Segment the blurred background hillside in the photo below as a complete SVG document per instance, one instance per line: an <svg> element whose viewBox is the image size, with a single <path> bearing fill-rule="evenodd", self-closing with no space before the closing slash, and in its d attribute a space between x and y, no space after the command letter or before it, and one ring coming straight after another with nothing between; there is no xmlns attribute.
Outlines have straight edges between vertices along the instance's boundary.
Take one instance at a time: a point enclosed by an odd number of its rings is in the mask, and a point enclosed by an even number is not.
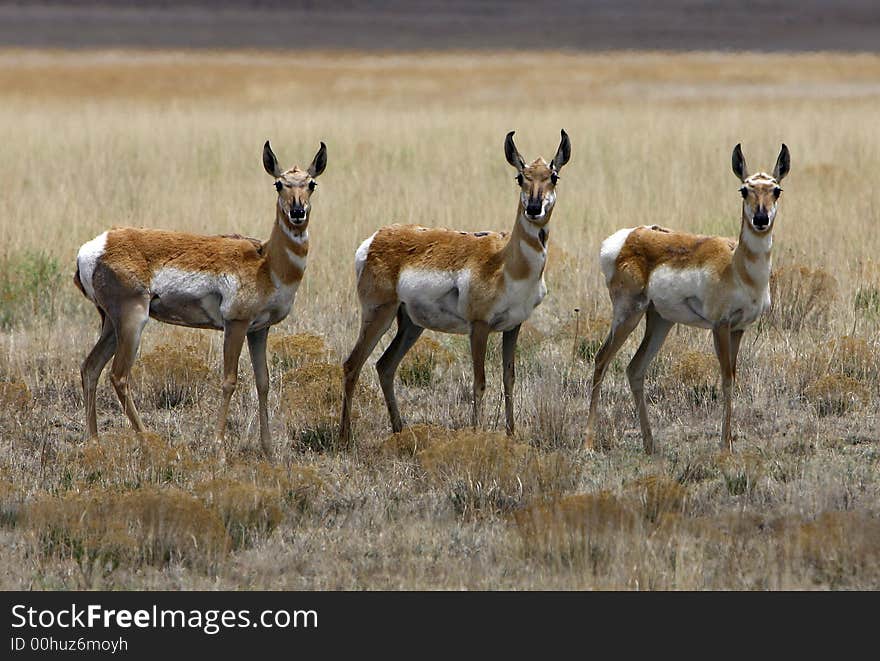
<svg viewBox="0 0 880 661"><path fill-rule="evenodd" d="M452 0L445 2L425 0L365 0L285 2L281 0L151 0L129 1L71 0L67 2L19 2L0 0L0 46L76 48L109 47L169 48L180 47L209 48L399 50L477 49L482 50L725 50L780 51L813 50L876 51L880 46L880 4L874 0L847 0L836 2L817 0L748 0L734 3L693 0L671 0L659 3L646 0L550 1L510 0Z"/></svg>

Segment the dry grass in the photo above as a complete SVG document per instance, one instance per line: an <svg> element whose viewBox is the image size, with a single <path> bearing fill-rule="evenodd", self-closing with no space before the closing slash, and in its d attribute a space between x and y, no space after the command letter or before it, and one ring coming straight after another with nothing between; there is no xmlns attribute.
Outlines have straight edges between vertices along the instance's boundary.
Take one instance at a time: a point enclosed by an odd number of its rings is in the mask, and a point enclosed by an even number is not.
<svg viewBox="0 0 880 661"><path fill-rule="evenodd" d="M162 344L151 351L144 352L132 373L134 382L138 384L145 395L150 397L157 408L172 408L193 404L206 389L218 380L217 371L210 369L202 352L192 345Z"/></svg>
<svg viewBox="0 0 880 661"><path fill-rule="evenodd" d="M837 282L833 275L821 268L812 269L802 264L776 267L771 274L771 299L775 302L768 317L770 322L778 324L782 329L798 331L806 327L823 327L828 324L832 306L837 295Z"/></svg>
<svg viewBox="0 0 880 661"><path fill-rule="evenodd" d="M295 334L281 334L270 336L268 343L268 359L272 366L281 369L291 369L305 364L325 361L330 355L323 338L313 333L297 333Z"/></svg>
<svg viewBox="0 0 880 661"><path fill-rule="evenodd" d="M29 505L25 513L25 525L32 539L35 553L44 561L49 558L74 559L86 580L91 581L93 570L111 571L121 564L162 566L172 563L180 563L208 571L227 550L228 540L220 517L194 497L176 488L143 488L136 491L118 493L106 490L71 492L56 496L44 495Z"/></svg>
<svg viewBox="0 0 880 661"><path fill-rule="evenodd" d="M446 368L453 362L452 353L436 340L430 337L420 338L407 354L399 366L397 374L402 384L409 386L429 387L434 380L435 372Z"/></svg>
<svg viewBox="0 0 880 661"><path fill-rule="evenodd" d="M309 589L875 589L880 583L877 534L880 517L880 363L880 243L876 173L880 170L879 57L864 55L587 54L302 55L293 71L286 57L241 53L3 52L0 57L0 525L9 543L0 565L0 588ZM290 317L270 332L270 415L278 460L271 466L260 458L254 380L245 354L228 424L228 464L219 466L211 440L219 396L220 334L148 325L132 390L151 434L132 435L106 376L98 388L99 442L86 442L78 366L97 338L97 316L70 281L77 247L112 224L267 237L275 195L259 159L267 137L285 165L306 162L323 139L330 155L312 211L310 264ZM491 338L485 431L469 432L471 373L467 338L426 333L401 368L397 389L402 416L412 425L392 436L373 365L393 335L384 336L365 367L354 404L354 447L337 448L334 439L342 388L340 363L354 343L359 322L351 255L383 223L410 222L472 230L508 230L517 194L500 146L509 129L526 158L551 157L563 126L572 138L574 154L561 179L546 277L550 293L523 329L518 350L515 438L504 437L499 341ZM646 392L660 455L645 458L624 370L641 336L636 331L608 370L602 403L604 452L588 455L580 449L593 356L608 332L610 306L596 257L601 239L620 227L655 223L700 233L737 235L740 197L728 163L731 147L741 140L751 168L770 168L783 139L792 150L792 166L775 232L773 312L744 335L734 404L735 454L719 456L718 370L708 332L676 328L647 376Z"/></svg>
<svg viewBox="0 0 880 661"><path fill-rule="evenodd" d="M431 482L448 494L456 511L467 517L488 512L495 514L515 509L535 498L551 497L572 487L576 477L576 466L568 456L558 452L541 452L526 444L513 442L502 433L462 431L448 435L447 439L431 444L416 456Z"/></svg>
<svg viewBox="0 0 880 661"><path fill-rule="evenodd" d="M815 406L817 414L821 416L832 415L843 415L849 411L857 411L866 405L870 397L868 389L860 382L848 376L837 374L832 374L821 377L809 385L804 392L805 397Z"/></svg>

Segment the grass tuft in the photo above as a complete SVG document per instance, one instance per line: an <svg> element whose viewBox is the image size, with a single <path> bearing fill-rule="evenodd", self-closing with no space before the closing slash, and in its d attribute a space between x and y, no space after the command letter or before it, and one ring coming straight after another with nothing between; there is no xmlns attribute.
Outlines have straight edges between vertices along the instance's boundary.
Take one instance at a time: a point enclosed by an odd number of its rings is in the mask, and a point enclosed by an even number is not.
<svg viewBox="0 0 880 661"><path fill-rule="evenodd" d="M285 370L292 369L310 363L317 363L327 360L330 353L326 346L324 339L318 335L310 333L299 333L295 334L288 334L270 335L268 341L269 366Z"/></svg>
<svg viewBox="0 0 880 661"><path fill-rule="evenodd" d="M838 288L837 280L827 271L821 268L811 268L804 265L794 264L774 268L771 275L770 284L772 306L769 320L782 329L797 331L807 328L824 328L828 325L833 304L837 296Z"/></svg>
<svg viewBox="0 0 880 661"><path fill-rule="evenodd" d="M141 486L180 483L196 468L196 463L187 448L172 446L167 440L154 433L121 432L104 434L97 440L88 441L79 451L70 467L73 473L80 476L79 483L87 487L99 486L110 488L136 488Z"/></svg>
<svg viewBox="0 0 880 661"><path fill-rule="evenodd" d="M428 337L421 337L404 358L399 367L397 373L401 383L407 386L420 387L430 386L434 380L436 370L448 367L453 361L453 354L436 340Z"/></svg>
<svg viewBox="0 0 880 661"><path fill-rule="evenodd" d="M219 383L219 378L208 366L203 347L193 343L183 344L162 344L142 356L133 369L133 377L139 380L145 396L149 398L156 408L163 409L190 406L214 384Z"/></svg>
<svg viewBox="0 0 880 661"><path fill-rule="evenodd" d="M248 546L268 535L276 528L283 518L282 496L279 490L264 487L235 480L217 478L195 485L195 493L207 507L218 515L231 539L233 549Z"/></svg>
<svg viewBox="0 0 880 661"><path fill-rule="evenodd" d="M0 381L0 408L7 410L12 410L21 413L29 410L33 402L33 398L27 384L21 381Z"/></svg>
<svg viewBox="0 0 880 661"><path fill-rule="evenodd" d="M74 559L88 575L95 565L110 566L146 564L156 566L178 563L207 570L224 556L230 545L221 518L198 499L179 489L149 487L123 492L101 489L42 496L28 506L25 513L26 524L33 537L35 553L43 560L54 557Z"/></svg>
<svg viewBox="0 0 880 661"><path fill-rule="evenodd" d="M381 445L383 452L401 458L413 458L435 444L449 439L453 432L444 427L427 424L418 424L402 428L401 432L395 433L384 439Z"/></svg>
<svg viewBox="0 0 880 661"><path fill-rule="evenodd" d="M576 469L571 459L561 452L541 452L528 445L515 442L502 433L468 431L453 432L448 439L432 444L416 457L432 482L447 491L456 511L463 516L500 513L520 507L534 497L550 497L572 487L576 476Z"/></svg>
<svg viewBox="0 0 880 661"><path fill-rule="evenodd" d="M821 377L810 384L804 391L804 395L814 408L820 417L829 416L841 416L851 412L861 410L868 402L870 398L870 391L864 384L857 380L848 376L840 374L829 374Z"/></svg>

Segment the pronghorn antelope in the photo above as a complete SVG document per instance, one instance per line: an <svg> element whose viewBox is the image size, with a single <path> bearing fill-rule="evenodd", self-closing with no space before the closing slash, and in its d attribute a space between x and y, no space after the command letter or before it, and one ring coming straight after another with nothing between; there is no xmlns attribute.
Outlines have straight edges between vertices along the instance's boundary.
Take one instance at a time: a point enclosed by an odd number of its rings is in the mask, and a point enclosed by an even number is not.
<svg viewBox="0 0 880 661"><path fill-rule="evenodd" d="M304 273L309 244L308 225L315 180L326 168L326 148L323 141L310 166L304 170L298 167L282 170L267 140L262 153L264 169L274 178L277 197L275 220L270 238L264 242L235 235L207 236L163 230L132 228L112 228L83 245L78 252L75 284L97 308L102 320L101 336L81 366L88 435L93 438L97 436L95 392L101 372L112 357L111 380L124 411L136 431L145 431L129 389L129 376L148 316L169 324L224 331L222 400L215 432L221 459L224 455L222 443L230 399L236 387L239 357L246 337L258 391L261 446L268 457L272 454L267 407L268 379L266 344L269 327L287 317Z"/></svg>
<svg viewBox="0 0 880 661"><path fill-rule="evenodd" d="M503 379L507 434L514 432L512 393L514 382L515 349L520 326L547 294L544 279L550 218L556 201L556 187L560 169L570 160L570 140L563 129L558 150L549 164L540 157L527 166L515 146L512 132L507 134L504 147L506 159L517 171L516 179L519 188L518 205L514 227L510 233L456 231L408 225L390 225L379 230L361 244L355 255L357 289L362 315L360 334L344 366L344 395L339 435L344 442L350 439L350 411L353 393L363 364L396 316L397 334L376 365L394 433L403 429L392 382L398 365L425 328L446 333L469 334L474 377L472 423L476 427L480 422L485 382L484 363L489 333L502 331Z"/></svg>
<svg viewBox="0 0 880 661"><path fill-rule="evenodd" d="M608 365L644 315L646 319L645 336L627 369L627 375L638 412L645 453L653 453L654 445L644 398L644 379L647 368L675 323L711 329L721 372L724 403L721 437L722 450L731 451L731 393L736 374L737 356L744 329L770 307L769 281L771 266L772 231L781 192L780 183L790 170L790 157L788 147L783 143L772 175L761 172L750 175L739 143L732 152L732 170L742 182L740 190L743 200L741 229L738 242L727 238L702 236L672 231L655 225L624 229L613 234L602 243L599 259L613 305L613 318L610 333L596 356L585 444L588 449L594 448L596 419L601 385Z"/></svg>

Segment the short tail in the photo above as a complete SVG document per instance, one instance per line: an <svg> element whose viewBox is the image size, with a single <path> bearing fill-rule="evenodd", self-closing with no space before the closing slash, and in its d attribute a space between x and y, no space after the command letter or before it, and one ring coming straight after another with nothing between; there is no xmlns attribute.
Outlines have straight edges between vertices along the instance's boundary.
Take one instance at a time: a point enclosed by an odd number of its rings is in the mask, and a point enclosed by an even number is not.
<svg viewBox="0 0 880 661"><path fill-rule="evenodd" d="M73 278L74 283L78 289L82 292L82 294L88 298L88 296L83 286L80 276L80 271L78 263L77 268Z"/></svg>

